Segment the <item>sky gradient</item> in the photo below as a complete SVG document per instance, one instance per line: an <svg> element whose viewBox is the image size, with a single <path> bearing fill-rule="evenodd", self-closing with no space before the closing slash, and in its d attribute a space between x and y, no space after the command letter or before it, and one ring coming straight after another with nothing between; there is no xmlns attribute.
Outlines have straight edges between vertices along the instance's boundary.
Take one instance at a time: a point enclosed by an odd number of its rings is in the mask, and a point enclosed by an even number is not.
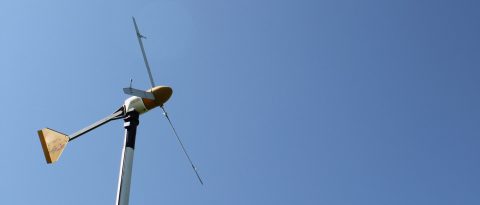
<svg viewBox="0 0 480 205"><path fill-rule="evenodd" d="M0 2L0 85L3 89L0 157L1 163L0 204L114 204L124 129L121 121L114 121L91 132L68 144L59 161L51 166L46 164L36 132L45 126L70 134L114 112L127 97L122 91L133 78L133 87L148 90L149 82L131 20L134 15L141 31L147 38L144 43L156 84L172 86L174 94L165 106L206 184L199 184L160 110L153 110L140 117L133 169L130 204L203 204L352 205L458 204L480 205L480 95L480 2L471 0L450 1L308 0L180 1L24 1Z"/></svg>

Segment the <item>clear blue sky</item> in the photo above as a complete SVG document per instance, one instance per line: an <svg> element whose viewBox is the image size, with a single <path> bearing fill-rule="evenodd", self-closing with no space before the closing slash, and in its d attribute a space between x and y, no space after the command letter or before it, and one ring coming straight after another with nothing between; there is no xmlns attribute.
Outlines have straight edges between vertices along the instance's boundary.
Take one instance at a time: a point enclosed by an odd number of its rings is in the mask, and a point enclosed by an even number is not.
<svg viewBox="0 0 480 205"><path fill-rule="evenodd" d="M4 1L0 3L0 76L2 117L0 158L1 162L0 204L114 204L123 136L122 121L114 121L70 143L56 164L46 165L36 131L47 126L66 133L72 133L116 110L127 97L122 91L132 77L134 87L147 90L149 83L130 17L135 16L142 32L148 39L144 41L156 83L172 86L175 92L166 107L207 185L200 186L166 121L158 109L141 116L136 148L130 204L170 204L247 205L251 204L302 205L363 205L450 204L480 205L480 14L478 1L434 1L416 0L388 1L358 0L274 1L171 0L165 1L48 1Z"/></svg>

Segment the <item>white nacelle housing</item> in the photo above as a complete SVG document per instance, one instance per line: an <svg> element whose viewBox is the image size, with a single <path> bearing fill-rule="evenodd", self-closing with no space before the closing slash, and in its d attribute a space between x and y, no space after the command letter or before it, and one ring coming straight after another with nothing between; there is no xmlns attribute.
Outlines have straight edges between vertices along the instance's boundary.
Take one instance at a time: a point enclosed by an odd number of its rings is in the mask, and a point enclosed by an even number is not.
<svg viewBox="0 0 480 205"><path fill-rule="evenodd" d="M127 111L133 108L140 114L144 113L148 111L143 102L142 98L134 96L131 97L125 100L124 104L126 111Z"/></svg>

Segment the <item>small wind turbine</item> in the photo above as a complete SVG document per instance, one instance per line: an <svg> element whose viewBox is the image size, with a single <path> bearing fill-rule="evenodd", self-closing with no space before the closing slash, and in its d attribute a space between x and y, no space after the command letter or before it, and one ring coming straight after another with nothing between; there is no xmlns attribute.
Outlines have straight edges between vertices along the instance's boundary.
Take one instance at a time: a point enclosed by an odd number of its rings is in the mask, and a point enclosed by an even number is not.
<svg viewBox="0 0 480 205"><path fill-rule="evenodd" d="M124 105L112 114L70 135L67 135L49 128L45 128L38 131L38 133L42 147L47 163L53 163L57 161L65 148L67 143L108 122L119 119L124 119L125 136L121 162L116 201L116 205L128 205L130 189L131 176L136 134L136 129L139 123L139 115L147 112L157 107L161 108L173 131L183 151L191 165L200 183L203 185L203 181L199 175L196 168L188 154L171 121L168 114L165 109L164 104L172 95L172 88L165 86L155 86L148 61L145 52L142 40L144 36L140 34L139 30L134 17L132 17L137 37L142 53L144 62L146 66L150 82L152 87L148 90L144 91L130 87L123 89L124 93L133 96L125 100Z"/></svg>

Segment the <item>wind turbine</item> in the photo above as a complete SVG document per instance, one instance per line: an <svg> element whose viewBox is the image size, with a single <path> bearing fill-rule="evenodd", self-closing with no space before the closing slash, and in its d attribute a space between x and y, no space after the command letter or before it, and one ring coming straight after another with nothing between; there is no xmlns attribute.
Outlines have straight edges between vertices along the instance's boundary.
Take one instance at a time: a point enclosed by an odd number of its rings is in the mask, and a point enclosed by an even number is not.
<svg viewBox="0 0 480 205"><path fill-rule="evenodd" d="M165 86L155 86L154 81L146 55L142 40L144 37L139 31L135 18L132 17L137 37L150 80L151 88L145 91L130 87L122 89L125 94L132 95L124 103L121 107L112 114L72 134L67 135L49 128L45 128L38 131L38 133L45 157L48 164L56 162L60 157L68 142L69 142L85 134L94 129L111 121L120 119L124 120L125 135L121 161L116 200L116 205L128 205L130 189L133 160L135 145L136 133L136 129L139 123L139 115L147 112L157 107L161 108L173 131L183 151L194 171L200 183L203 185L203 182L196 168L186 150L173 125L168 114L165 109L164 105L171 96L173 92L172 88Z"/></svg>

